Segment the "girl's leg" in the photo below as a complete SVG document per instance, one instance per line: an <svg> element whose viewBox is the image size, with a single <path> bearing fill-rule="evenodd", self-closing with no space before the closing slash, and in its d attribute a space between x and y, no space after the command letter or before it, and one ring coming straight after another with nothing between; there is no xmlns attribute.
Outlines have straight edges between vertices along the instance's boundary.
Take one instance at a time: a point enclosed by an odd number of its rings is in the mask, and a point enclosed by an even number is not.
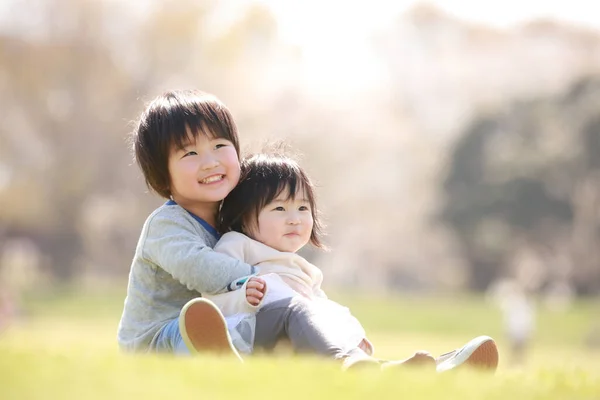
<svg viewBox="0 0 600 400"><path fill-rule="evenodd" d="M310 352L342 360L344 369L370 367L384 368L404 366L425 365L435 369L435 359L426 352L419 352L405 360L392 362L377 359L368 354L361 346L366 346L368 350L372 351L371 343L365 343L354 333L348 333L348 327L363 330L357 319L350 324L340 322L345 320L346 316L338 318L327 310L322 308L319 304L301 297L295 297L277 301L263 306L256 316L256 326L255 347L271 350L281 338L288 337L294 349L299 352Z"/></svg>
<svg viewBox="0 0 600 400"><path fill-rule="evenodd" d="M358 347L359 343L352 339L348 339L348 334L343 327L336 323L336 319L323 312L311 301L299 296L276 301L263 306L256 315L255 347L271 350L281 338L288 337L295 351L300 352L310 352L337 359L341 359L353 356L369 357Z"/></svg>
<svg viewBox="0 0 600 400"><path fill-rule="evenodd" d="M402 360L398 360L388 361L382 363L382 369L394 368L403 367L424 367L434 369L436 368L436 363L435 359L429 352L425 351L417 351L411 356L407 358Z"/></svg>

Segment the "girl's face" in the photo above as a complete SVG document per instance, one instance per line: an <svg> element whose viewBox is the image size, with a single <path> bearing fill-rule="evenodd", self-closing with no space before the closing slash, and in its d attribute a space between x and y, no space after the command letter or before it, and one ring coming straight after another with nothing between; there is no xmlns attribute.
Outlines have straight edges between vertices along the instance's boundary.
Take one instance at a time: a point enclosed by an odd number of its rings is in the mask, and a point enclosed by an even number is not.
<svg viewBox="0 0 600 400"><path fill-rule="evenodd" d="M296 252L309 242L313 227L313 219L308 199L304 190L296 192L295 199L288 198L288 190L286 189L270 203L265 206L260 212L258 216L258 226L255 220L250 222L251 229L245 234L256 240L279 251L286 252Z"/></svg>
<svg viewBox="0 0 600 400"><path fill-rule="evenodd" d="M190 133L190 141L181 149L173 148L169 156L169 168L171 184L171 191L173 200L186 209L211 223L215 216L220 203L238 183L240 176L240 166L237 153L233 144L228 139L198 135L195 139Z"/></svg>

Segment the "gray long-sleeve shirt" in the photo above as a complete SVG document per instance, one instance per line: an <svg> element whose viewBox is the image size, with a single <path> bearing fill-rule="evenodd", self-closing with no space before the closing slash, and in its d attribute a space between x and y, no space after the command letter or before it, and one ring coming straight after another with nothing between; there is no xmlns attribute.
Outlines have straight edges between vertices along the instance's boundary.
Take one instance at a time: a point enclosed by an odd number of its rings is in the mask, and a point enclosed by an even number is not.
<svg viewBox="0 0 600 400"><path fill-rule="evenodd" d="M243 262L211 250L219 239L192 215L177 204L169 202L153 212L144 223L131 266L127 294L117 336L120 347L125 350L143 351L147 350L159 331L165 324L178 317L182 308L189 300L201 296L201 293L214 294L226 291L226 286L238 278L254 274L254 268Z"/></svg>

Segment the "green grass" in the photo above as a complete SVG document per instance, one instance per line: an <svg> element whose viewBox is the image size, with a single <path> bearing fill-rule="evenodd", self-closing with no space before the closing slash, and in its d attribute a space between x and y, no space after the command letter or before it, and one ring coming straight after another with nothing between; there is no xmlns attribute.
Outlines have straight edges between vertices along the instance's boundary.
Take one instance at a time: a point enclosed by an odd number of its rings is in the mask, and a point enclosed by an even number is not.
<svg viewBox="0 0 600 400"><path fill-rule="evenodd" d="M160 399L227 399L231 398L286 399L338 398L343 399L483 399L600 399L600 350L587 348L583 343L597 309L593 302L579 302L568 312L554 313L540 309L536 339L525 365L513 368L508 362L508 345L503 339L500 314L478 296L462 296L457 298L381 297L350 295L333 296L348 306L363 323L376 347L376 356L402 359L416 349L426 349L435 354L452 349L478 334L489 334L497 338L501 354L500 367L495 375L466 371L442 374L413 370L377 372L367 371L343 373L335 362L309 357L294 357L288 354L250 357L243 365L229 359L220 359L207 356L192 358L150 355L123 355L116 350L115 336L123 299L122 293L89 294L65 293L30 297L24 302L25 315L0 336L0 399L120 399L129 398Z"/></svg>

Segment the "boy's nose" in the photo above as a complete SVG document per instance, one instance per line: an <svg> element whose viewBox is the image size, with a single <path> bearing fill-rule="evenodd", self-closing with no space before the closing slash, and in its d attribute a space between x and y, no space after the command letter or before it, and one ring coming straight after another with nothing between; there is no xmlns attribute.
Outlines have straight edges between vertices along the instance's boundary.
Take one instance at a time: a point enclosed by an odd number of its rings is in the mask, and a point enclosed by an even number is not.
<svg viewBox="0 0 600 400"><path fill-rule="evenodd" d="M214 157L210 156L206 156L202 158L201 167L204 170L206 170L214 168L219 164L217 159Z"/></svg>

